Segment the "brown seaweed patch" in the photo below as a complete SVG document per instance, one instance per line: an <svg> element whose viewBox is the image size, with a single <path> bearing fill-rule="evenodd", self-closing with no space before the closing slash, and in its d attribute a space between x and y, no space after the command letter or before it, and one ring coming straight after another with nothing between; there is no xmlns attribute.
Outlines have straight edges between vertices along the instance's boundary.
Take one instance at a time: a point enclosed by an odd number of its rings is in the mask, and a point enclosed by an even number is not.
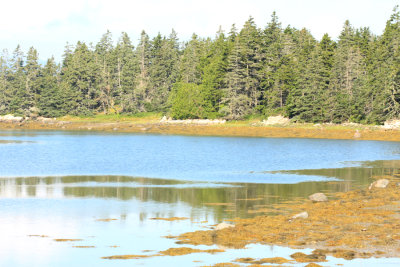
<svg viewBox="0 0 400 267"><path fill-rule="evenodd" d="M176 236L169 235L167 236L163 236L163 238L172 239L174 239L178 237Z"/></svg>
<svg viewBox="0 0 400 267"><path fill-rule="evenodd" d="M215 267L240 267L240 265L232 263L228 263L230 262L226 263L218 263L212 266Z"/></svg>
<svg viewBox="0 0 400 267"><path fill-rule="evenodd" d="M400 226L398 222L399 218L400 202L399 188L397 185L398 179L392 178L387 188L380 190L359 189L342 193L334 193L328 202L320 203L312 203L305 198L301 201L273 205L272 209L277 211L275 213L246 219L235 219L235 227L221 230L197 231L180 235L177 239L180 244L201 245L215 245L237 248L242 248L252 243L270 244L300 248L316 248L325 249L324 254L346 259L375 257L392 257L397 256L400 249ZM303 255L303 260L307 259L307 262L318 261L322 260L324 256L320 250L320 254ZM294 219L290 220L293 214L306 211L309 215L307 219ZM377 251L385 251L378 255Z"/></svg>
<svg viewBox="0 0 400 267"><path fill-rule="evenodd" d="M264 258L258 260L248 257L244 258L239 258L233 261L247 264L259 265L267 263L276 264L292 263L294 261L292 260L288 260L282 257Z"/></svg>
<svg viewBox="0 0 400 267"><path fill-rule="evenodd" d="M234 260L235 262L244 263L252 263L256 260L255 259L248 257L244 258L239 258Z"/></svg>
<svg viewBox="0 0 400 267"><path fill-rule="evenodd" d="M71 246L74 248L95 248L95 246Z"/></svg>
<svg viewBox="0 0 400 267"><path fill-rule="evenodd" d="M154 255L115 255L111 256L101 257L103 259L116 260L120 260L137 259L146 258L156 256Z"/></svg>
<svg viewBox="0 0 400 267"><path fill-rule="evenodd" d="M298 262L306 263L309 262L326 262L326 257L325 255L316 253L316 254L313 253L308 255L304 253L300 252L298 252L291 255L290 256Z"/></svg>
<svg viewBox="0 0 400 267"><path fill-rule="evenodd" d="M72 242L79 241L83 241L83 239L53 239L54 241L59 242Z"/></svg>
<svg viewBox="0 0 400 267"><path fill-rule="evenodd" d="M178 217L164 218L156 217L154 218L150 218L150 220L158 220L171 221L186 220L190 218L185 217Z"/></svg>
<svg viewBox="0 0 400 267"><path fill-rule="evenodd" d="M249 198L241 199L237 199L235 200L242 201L257 201L264 200L264 198L260 198L262 197L258 198Z"/></svg>
<svg viewBox="0 0 400 267"><path fill-rule="evenodd" d="M112 248L116 248L121 247L116 245L112 245L108 247Z"/></svg>
<svg viewBox="0 0 400 267"><path fill-rule="evenodd" d="M271 258L263 258L256 262L256 264L262 264L266 263L277 264L282 264L292 262L292 260L289 260L282 257L275 257Z"/></svg>
<svg viewBox="0 0 400 267"><path fill-rule="evenodd" d="M119 219L113 218L107 218L103 219L96 219L96 221L103 222L108 222L117 220Z"/></svg>
<svg viewBox="0 0 400 267"><path fill-rule="evenodd" d="M305 266L306 267L323 267L321 265L314 263L310 263ZM338 264L336 265L341 265L339 264Z"/></svg>
<svg viewBox="0 0 400 267"><path fill-rule="evenodd" d="M236 204L234 203L203 203L204 205L211 206L233 206Z"/></svg>
<svg viewBox="0 0 400 267"><path fill-rule="evenodd" d="M159 253L163 255L173 256L177 256L190 254L195 253L208 253L212 254L216 253L225 252L225 250L219 249L212 249L206 250L196 249L185 247L182 247L178 248L170 248L164 251L160 251Z"/></svg>
<svg viewBox="0 0 400 267"><path fill-rule="evenodd" d="M45 235L28 235L28 237L35 237L46 238L50 236Z"/></svg>
<svg viewBox="0 0 400 267"><path fill-rule="evenodd" d="M195 253L208 253L212 254L221 252L225 252L225 250L219 249L210 249L208 250L194 249L186 247L183 247L179 248L170 248L164 251L160 251L158 254L148 255L130 255L132 254L124 255L115 255L111 256L101 257L103 259L113 259L111 260L121 259L125 260L132 259L136 259L152 257L159 256L178 256L190 254Z"/></svg>

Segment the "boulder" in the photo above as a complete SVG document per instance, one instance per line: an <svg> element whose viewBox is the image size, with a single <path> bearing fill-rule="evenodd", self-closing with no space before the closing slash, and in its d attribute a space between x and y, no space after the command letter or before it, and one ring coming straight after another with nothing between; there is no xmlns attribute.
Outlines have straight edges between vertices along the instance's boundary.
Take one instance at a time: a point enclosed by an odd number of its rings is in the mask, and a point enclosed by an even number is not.
<svg viewBox="0 0 400 267"><path fill-rule="evenodd" d="M308 212L304 211L306 212L302 212L297 214L291 217L293 218L290 219L300 219L298 218L303 219L307 219L309 216Z"/></svg>
<svg viewBox="0 0 400 267"><path fill-rule="evenodd" d="M324 202L328 201L328 199L326 195L322 193L317 193L310 195L309 198L311 201L316 202Z"/></svg>
<svg viewBox="0 0 400 267"><path fill-rule="evenodd" d="M49 118L41 117L42 116L36 118L37 121L42 123L49 124L53 123L57 120L54 118Z"/></svg>
<svg viewBox="0 0 400 267"><path fill-rule="evenodd" d="M11 115L12 114L6 114L8 115L0 116L0 122L1 122L18 123L23 121L24 119L24 117L20 117Z"/></svg>
<svg viewBox="0 0 400 267"><path fill-rule="evenodd" d="M376 181L370 184L372 185L369 186L369 190L370 190L375 187L378 188L386 188L389 183L389 180L385 179L380 179Z"/></svg>
<svg viewBox="0 0 400 267"><path fill-rule="evenodd" d="M400 128L400 120L392 119L394 120L389 120L385 121L383 126L382 127L382 128L387 129L396 129Z"/></svg>
<svg viewBox="0 0 400 267"><path fill-rule="evenodd" d="M164 115L160 121L161 122L167 122L168 120L168 118Z"/></svg>
<svg viewBox="0 0 400 267"><path fill-rule="evenodd" d="M276 116L271 116L266 120L264 120L263 119L262 124L267 125L285 125L290 123L290 119L288 118L286 118L280 115Z"/></svg>
<svg viewBox="0 0 400 267"><path fill-rule="evenodd" d="M234 225L222 222L223 223L218 224L215 228L215 230L221 230L223 229L235 227Z"/></svg>

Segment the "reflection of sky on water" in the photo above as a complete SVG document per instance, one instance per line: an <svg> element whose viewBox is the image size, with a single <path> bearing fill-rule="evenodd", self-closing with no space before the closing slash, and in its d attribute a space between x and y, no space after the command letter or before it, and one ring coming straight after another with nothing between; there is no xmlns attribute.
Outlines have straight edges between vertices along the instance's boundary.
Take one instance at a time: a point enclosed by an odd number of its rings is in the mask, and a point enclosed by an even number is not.
<svg viewBox="0 0 400 267"><path fill-rule="evenodd" d="M395 142L307 139L283 138L208 137L131 134L107 134L84 132L3 131L0 140L30 141L34 143L10 144L0 146L0 160L2 164L1 177L65 175L121 175L164 178L194 181L223 182L242 182L275 183L282 180L286 183L296 183L295 179L285 176L262 173L264 171L335 168L343 168L343 162L356 161L391 160L399 159L400 144ZM310 179L298 176L299 182Z"/></svg>
<svg viewBox="0 0 400 267"><path fill-rule="evenodd" d="M369 184L373 175L380 175L395 171L399 168L398 155L400 144L393 142L335 140L202 137L122 134L35 132L11 132L0 132L0 139L12 142L0 145L0 158L2 165L0 177L0 266L129 266L134 265L157 266L198 266L230 261L242 257L264 258L278 256L288 258L295 250L275 246L251 245L242 250L231 250L213 255L201 253L177 257L158 257L135 260L119 261L101 260L103 256L127 254L151 254L173 247L188 246L175 244L175 240L161 237L169 235L178 235L184 232L206 229L207 226L237 217L254 217L261 213L248 213L259 207L266 207L287 200L306 197L312 193L346 191L352 188ZM340 263L346 266L365 266L400 263L398 259L372 259L347 261L333 258L327 265ZM149 220L154 217L187 217L191 219L180 221ZM54 242L53 238L84 239L80 242L66 243ZM153 179L120 175L137 175L146 177L160 177L169 179ZM95 219L117 218L116 221L100 222ZM73 245L92 246L97 248L72 248ZM31 237L27 235L47 235L49 238ZM12 143L15 141L33 141L33 143ZM208 249L216 247L201 246L195 248ZM82 173L86 176L63 176ZM229 205L212 205L216 203L232 203ZM276 173L268 171L293 170ZM39 177L20 177L34 175Z"/></svg>

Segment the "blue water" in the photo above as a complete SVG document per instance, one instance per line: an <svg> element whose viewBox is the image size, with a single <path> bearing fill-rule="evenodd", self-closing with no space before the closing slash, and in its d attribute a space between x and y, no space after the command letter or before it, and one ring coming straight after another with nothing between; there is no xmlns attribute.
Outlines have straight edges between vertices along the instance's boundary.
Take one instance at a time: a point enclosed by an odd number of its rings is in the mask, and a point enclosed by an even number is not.
<svg viewBox="0 0 400 267"><path fill-rule="evenodd" d="M96 134L69 132L0 132L0 140L31 141L24 143L0 144L0 161L2 165L0 176L37 176L60 175L123 175L184 180L229 182L282 183L294 183L310 179L310 177L295 177L285 175L262 173L266 171L348 167L350 161L392 160L400 158L400 143L394 142L339 140L283 138L208 137L127 134ZM314 180L321 179L313 176Z"/></svg>
<svg viewBox="0 0 400 267"><path fill-rule="evenodd" d="M342 181L325 183L330 179L322 175L311 175L272 173L267 171L339 168L357 165L367 161L400 159L400 143L394 142L282 138L203 137L133 134L106 134L82 132L0 131L0 140L13 140L19 142L0 142L0 266L159 266L201 266L230 261L243 257L263 258L272 257L284 257L288 259L296 250L277 246L251 245L239 250L226 248L226 252L212 255L201 253L175 257L167 256L128 260L105 260L100 257L127 254L150 255L172 247L191 247L201 249L208 249L217 247L178 245L175 239L162 238L167 235L178 235L185 232L208 229L212 225L231 218L260 215L247 213L258 205L263 207L279 202L280 198L305 197L315 192L346 191L358 179L365 185L370 177L360 177L361 172L350 169L342 176L347 178ZM329 257L329 262L320 265L370 266L399 265L399 259L360 259L349 261ZM168 221L150 220L154 217L188 217L181 221ZM57 238L83 239L75 242L55 242ZM229 206L211 206L207 203L233 203ZM111 222L102 222L97 219L117 218ZM95 246L95 248L76 248L72 246ZM47 237L33 237L29 235L44 235Z"/></svg>

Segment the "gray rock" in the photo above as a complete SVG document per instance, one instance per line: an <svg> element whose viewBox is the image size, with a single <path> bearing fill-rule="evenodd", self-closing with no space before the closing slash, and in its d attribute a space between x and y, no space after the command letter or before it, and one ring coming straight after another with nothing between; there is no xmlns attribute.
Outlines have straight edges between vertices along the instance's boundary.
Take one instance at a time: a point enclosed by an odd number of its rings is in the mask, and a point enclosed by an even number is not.
<svg viewBox="0 0 400 267"><path fill-rule="evenodd" d="M376 181L370 184L372 185L369 186L369 190L370 190L375 187L378 188L386 188L389 183L389 180L385 179L380 179Z"/></svg>
<svg viewBox="0 0 400 267"><path fill-rule="evenodd" d="M11 115L12 114L6 114L8 115L0 116L0 122L17 123L22 122L24 119L24 117L20 117Z"/></svg>
<svg viewBox="0 0 400 267"><path fill-rule="evenodd" d="M326 195L322 193L317 193L310 195L309 198L311 201L316 202L324 202L328 201L328 199Z"/></svg>
<svg viewBox="0 0 400 267"><path fill-rule="evenodd" d="M297 218L303 219L307 219L309 217L308 212L303 212L299 213L293 216L291 219L299 219Z"/></svg>
<svg viewBox="0 0 400 267"><path fill-rule="evenodd" d="M235 227L234 225L222 222L223 223L218 224L215 228L215 230L221 230L223 229Z"/></svg>

